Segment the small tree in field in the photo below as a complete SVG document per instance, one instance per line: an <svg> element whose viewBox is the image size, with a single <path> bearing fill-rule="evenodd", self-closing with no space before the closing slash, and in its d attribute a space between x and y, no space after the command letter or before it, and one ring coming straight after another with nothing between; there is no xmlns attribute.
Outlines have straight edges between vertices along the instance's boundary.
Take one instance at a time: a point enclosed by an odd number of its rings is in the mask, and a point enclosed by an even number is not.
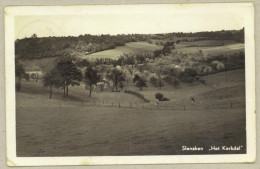
<svg viewBox="0 0 260 169"><path fill-rule="evenodd" d="M116 68L113 68L109 74L107 76L109 80L110 78L111 82L112 80L116 88L116 91L118 91L118 85L120 85L120 83L125 81L125 79L123 71Z"/></svg>
<svg viewBox="0 0 260 169"><path fill-rule="evenodd" d="M50 93L49 97L50 99L52 98L53 88L56 87L54 88L59 88L60 86L60 82L59 78L60 76L58 71L56 70L58 69L53 68L55 69L53 69L45 74L43 78L43 82L45 87L49 87Z"/></svg>
<svg viewBox="0 0 260 169"><path fill-rule="evenodd" d="M119 86L122 92L123 87L125 87L125 82L124 81L120 81L119 84Z"/></svg>
<svg viewBox="0 0 260 169"><path fill-rule="evenodd" d="M97 84L97 83L101 81L101 76L99 75L97 70L96 70L92 68L94 67L90 66L86 68L84 76L86 85L89 85L89 89L90 87L89 92L90 90L89 95L90 98L91 96L92 90L92 86Z"/></svg>
<svg viewBox="0 0 260 169"><path fill-rule="evenodd" d="M147 87L147 84L145 79L141 78L137 81L136 85L139 89L140 88L141 91L143 87Z"/></svg>
<svg viewBox="0 0 260 169"><path fill-rule="evenodd" d="M160 78L152 77L150 79L150 83L155 87L159 87L160 88L164 86L162 79L159 77Z"/></svg>
<svg viewBox="0 0 260 169"><path fill-rule="evenodd" d="M150 82L154 87L158 87L158 78L154 77L152 77L150 78Z"/></svg>
<svg viewBox="0 0 260 169"><path fill-rule="evenodd" d="M55 68L57 71L59 75L59 77L60 85L63 87L64 91L64 99L67 95L68 98L68 86L70 85L74 86L75 85L79 85L79 83L82 79L82 73L77 67L74 63L72 59L68 58L63 58L59 60Z"/></svg>
<svg viewBox="0 0 260 169"><path fill-rule="evenodd" d="M163 94L159 93L156 93L155 96L155 98L159 100L160 102L163 98Z"/></svg>
<svg viewBox="0 0 260 169"><path fill-rule="evenodd" d="M26 79L28 82L29 78L29 75L26 73L25 72L24 68L22 64L16 60L15 61L15 81L16 91L19 92L21 88L22 79Z"/></svg>

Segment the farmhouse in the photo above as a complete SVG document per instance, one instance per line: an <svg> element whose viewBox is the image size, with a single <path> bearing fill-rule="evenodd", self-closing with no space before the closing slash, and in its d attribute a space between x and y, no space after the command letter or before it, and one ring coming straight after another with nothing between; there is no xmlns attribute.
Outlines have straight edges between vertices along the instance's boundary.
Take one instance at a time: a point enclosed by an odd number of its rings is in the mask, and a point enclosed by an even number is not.
<svg viewBox="0 0 260 169"><path fill-rule="evenodd" d="M28 71L25 73L29 74L30 78L34 79L38 79L38 80L42 78L43 76L43 72L41 71Z"/></svg>

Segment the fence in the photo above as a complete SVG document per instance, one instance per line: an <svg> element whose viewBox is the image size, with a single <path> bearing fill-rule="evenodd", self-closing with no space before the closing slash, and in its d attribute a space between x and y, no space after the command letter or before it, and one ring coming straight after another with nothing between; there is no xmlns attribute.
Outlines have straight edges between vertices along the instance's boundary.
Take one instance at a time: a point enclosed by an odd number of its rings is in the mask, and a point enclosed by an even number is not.
<svg viewBox="0 0 260 169"><path fill-rule="evenodd" d="M90 102L81 102L81 104L77 106L86 107L86 106L103 107L110 107L127 108L153 110L213 110L224 109L241 108L245 108L245 103L241 102L237 102L209 104L178 104L174 103L170 105L156 104L155 102L154 104L150 103L141 103L135 102L123 103L117 102L99 101L94 101ZM61 103L60 106L61 109L63 107Z"/></svg>

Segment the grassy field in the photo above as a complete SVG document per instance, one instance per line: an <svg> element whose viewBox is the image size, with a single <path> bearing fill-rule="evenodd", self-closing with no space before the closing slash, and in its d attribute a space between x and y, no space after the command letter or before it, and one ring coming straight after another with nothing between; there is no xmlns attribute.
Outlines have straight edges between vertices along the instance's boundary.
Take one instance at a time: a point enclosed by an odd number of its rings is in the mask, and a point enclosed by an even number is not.
<svg viewBox="0 0 260 169"><path fill-rule="evenodd" d="M215 153L231 153L229 152L210 152L207 145L245 146L245 116L244 109L232 109L208 111L209 110L196 110L176 111L160 110L162 111L152 110L148 111L142 110L119 108L95 107L86 107L82 108L78 107L67 108L35 107L19 107L17 110L17 156L84 156L88 155L92 156L99 155L139 155L184 154ZM202 152L189 152L181 151L181 146L201 146L206 150ZM245 153L244 149L237 153Z"/></svg>
<svg viewBox="0 0 260 169"><path fill-rule="evenodd" d="M54 61L58 58L56 57L52 57L54 58L49 58L33 59L20 59L19 61L24 65L25 71L38 71L38 70L42 71L46 71L52 69L54 66Z"/></svg>
<svg viewBox="0 0 260 169"><path fill-rule="evenodd" d="M244 44L238 43L240 44L233 44L221 46L203 47L190 47L184 46L176 49L175 51L185 53L199 53L200 49L206 56L207 54L214 55L219 55L223 54L224 55L228 55L241 52L244 52Z"/></svg>
<svg viewBox="0 0 260 169"><path fill-rule="evenodd" d="M95 90L91 98L88 97L88 91L81 87L70 87L69 92L69 96L66 100L62 98L62 90L54 90L53 99L48 99L48 89L42 87L41 83L33 81L25 82L24 81L22 91L16 94L17 156L59 156L132 155L190 154L231 153L230 151L208 151L210 145L220 146L245 146L239 151L234 153L245 153L246 144L245 135L245 108L241 107L197 110L176 110L164 108L167 106L171 106L175 104L182 104L191 105L190 97L195 97L197 106L222 104L232 102L243 102L245 98L244 91L244 69L240 69L210 75L203 77L209 85L206 86L201 84L191 85L182 85L180 89L175 89L167 85L161 89L157 89L149 87L140 92L152 101L149 103L145 103L140 99L132 95L121 92L112 92L108 90L102 92ZM153 106L156 101L153 96L157 92L161 92L172 101L162 103L160 102L157 109ZM204 151L182 151L181 146L200 146L204 147ZM136 102L144 107L124 108L124 105L129 105L129 102ZM115 103L113 104L121 103L121 107L109 107L105 105L102 106L103 102ZM99 105L94 105L94 101Z"/></svg>
<svg viewBox="0 0 260 169"><path fill-rule="evenodd" d="M206 47L221 46L227 45L238 44L238 42L231 40L199 40L201 41L181 42L180 44L176 44L178 47L178 45L189 46Z"/></svg>
<svg viewBox="0 0 260 169"><path fill-rule="evenodd" d="M149 44L146 42L129 42L131 43L126 43L126 45L124 46L119 46L114 49L107 50L95 53L88 55L87 55L83 58L90 58L88 59L97 58L111 58L115 59L118 58L125 53L125 54L132 53L152 52L155 50L158 50L163 48L157 45Z"/></svg>
<svg viewBox="0 0 260 169"><path fill-rule="evenodd" d="M222 103L223 101L232 100L235 102L244 102L245 90L245 69L238 69L236 70L226 71L206 76L200 77L206 81L207 85L203 85L199 83L193 85L189 84L181 83L180 87L176 88L166 83L164 83L165 86L161 88L154 88L150 84L148 88L144 88L140 92L139 89L133 85L126 87L132 90L136 90L141 93L149 100L153 102L158 102L154 97L156 93L162 93L166 97L171 100L162 104L168 104L179 103L181 104L186 103L190 103L190 98L193 97L197 98L198 104L202 104L205 102L210 102L214 101L215 103L218 102Z"/></svg>
<svg viewBox="0 0 260 169"><path fill-rule="evenodd" d="M135 53L152 52L156 50L162 49L162 47L144 42L131 42L125 44L127 45L123 46L119 46L114 49L108 50L103 51L87 55L84 52L70 51L71 56L82 58L94 59L101 58L109 58L116 59L120 57L120 56L124 54ZM33 71L40 70L45 71L49 70L54 67L54 61L59 57L53 57L51 58L29 59L20 59L21 62L24 66L26 71Z"/></svg>

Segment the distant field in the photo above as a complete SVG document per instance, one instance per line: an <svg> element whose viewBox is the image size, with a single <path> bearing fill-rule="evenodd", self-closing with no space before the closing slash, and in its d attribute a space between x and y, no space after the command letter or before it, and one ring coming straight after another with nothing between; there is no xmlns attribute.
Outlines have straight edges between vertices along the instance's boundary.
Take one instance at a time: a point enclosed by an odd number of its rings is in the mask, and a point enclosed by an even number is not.
<svg viewBox="0 0 260 169"><path fill-rule="evenodd" d="M40 70L44 71L52 69L54 66L54 61L58 58L56 57L52 57L54 58L49 58L33 59L20 59L21 63L24 65L25 71L36 71Z"/></svg>
<svg viewBox="0 0 260 169"><path fill-rule="evenodd" d="M185 53L198 53L200 49L201 50L205 53L203 54L218 55L222 54L227 55L229 55L235 53L244 52L244 44L238 43L240 44L235 44L222 46L208 47L185 47L176 49L175 51Z"/></svg>
<svg viewBox="0 0 260 169"><path fill-rule="evenodd" d="M192 46L203 47L207 47L220 46L227 45L238 44L238 42L231 40L200 40L200 41L184 42L180 42L180 44L177 44L177 46L180 45Z"/></svg>
<svg viewBox="0 0 260 169"><path fill-rule="evenodd" d="M131 43L126 43L126 45L124 46L119 46L114 49L107 50L91 54L89 55L87 55L83 58L90 58L88 59L97 58L110 58L114 59L118 58L125 53L125 54L132 53L153 52L151 51L162 49L162 47L156 45L150 44L146 42L129 42Z"/></svg>

